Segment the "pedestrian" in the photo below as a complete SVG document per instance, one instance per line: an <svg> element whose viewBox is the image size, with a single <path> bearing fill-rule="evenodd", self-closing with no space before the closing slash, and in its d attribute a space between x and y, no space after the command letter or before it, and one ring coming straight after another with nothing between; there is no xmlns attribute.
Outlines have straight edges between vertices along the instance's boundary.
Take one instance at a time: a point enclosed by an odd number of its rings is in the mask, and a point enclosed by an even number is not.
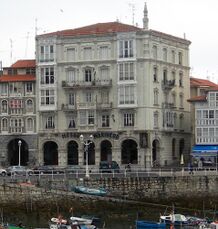
<svg viewBox="0 0 218 229"><path fill-rule="evenodd" d="M193 166L191 162L189 164L189 174L193 174L192 175L194 174L193 170Z"/></svg>

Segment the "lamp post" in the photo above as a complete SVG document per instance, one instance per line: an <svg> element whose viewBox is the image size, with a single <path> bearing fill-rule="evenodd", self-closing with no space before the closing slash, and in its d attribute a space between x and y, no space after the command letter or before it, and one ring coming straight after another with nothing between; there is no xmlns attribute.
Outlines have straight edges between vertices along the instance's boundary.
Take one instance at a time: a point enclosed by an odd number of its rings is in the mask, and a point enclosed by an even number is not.
<svg viewBox="0 0 218 229"><path fill-rule="evenodd" d="M85 140L84 142L84 136L82 135L80 135L80 141L85 147L86 161L86 170L85 177L89 178L89 174L88 161L88 148L91 143L92 143L94 138L93 135L90 135L88 140Z"/></svg>
<svg viewBox="0 0 218 229"><path fill-rule="evenodd" d="M20 139L18 142L19 155L18 162L18 166L22 165L21 164L21 146L22 142Z"/></svg>
<svg viewBox="0 0 218 229"><path fill-rule="evenodd" d="M182 177L184 174L184 158L183 153L181 154L180 163L182 167Z"/></svg>

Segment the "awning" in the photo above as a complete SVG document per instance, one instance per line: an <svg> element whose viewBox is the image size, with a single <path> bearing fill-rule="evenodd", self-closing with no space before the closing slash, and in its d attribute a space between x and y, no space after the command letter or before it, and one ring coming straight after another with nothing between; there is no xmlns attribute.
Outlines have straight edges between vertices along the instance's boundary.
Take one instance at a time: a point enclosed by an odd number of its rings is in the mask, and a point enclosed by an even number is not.
<svg viewBox="0 0 218 229"><path fill-rule="evenodd" d="M198 157L205 156L218 156L218 145L195 145L192 149L192 151L191 155L196 156L200 156Z"/></svg>

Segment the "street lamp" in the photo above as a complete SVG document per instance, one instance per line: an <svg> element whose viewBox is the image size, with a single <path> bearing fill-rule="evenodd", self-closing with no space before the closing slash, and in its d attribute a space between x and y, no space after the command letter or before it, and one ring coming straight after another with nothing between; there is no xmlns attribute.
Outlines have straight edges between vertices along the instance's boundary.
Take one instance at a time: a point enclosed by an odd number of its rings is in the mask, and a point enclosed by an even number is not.
<svg viewBox="0 0 218 229"><path fill-rule="evenodd" d="M20 139L18 142L19 155L18 164L20 167L21 163L21 146L22 142Z"/></svg>
<svg viewBox="0 0 218 229"><path fill-rule="evenodd" d="M88 163L88 148L91 143L92 143L94 138L93 135L91 135L89 136L89 140L85 140L84 142L84 136L82 135L80 135L80 141L83 145L84 143L85 148L86 158L86 171L85 175L88 179L89 178L89 174Z"/></svg>

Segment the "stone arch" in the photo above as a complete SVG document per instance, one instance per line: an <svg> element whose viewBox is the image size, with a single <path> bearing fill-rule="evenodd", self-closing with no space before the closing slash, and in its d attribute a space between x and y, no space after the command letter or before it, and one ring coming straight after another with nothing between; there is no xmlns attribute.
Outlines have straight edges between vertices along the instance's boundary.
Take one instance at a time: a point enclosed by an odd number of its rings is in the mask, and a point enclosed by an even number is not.
<svg viewBox="0 0 218 229"><path fill-rule="evenodd" d="M67 149L67 164L70 165L78 165L79 161L78 160L78 144L77 142L72 140L73 141L68 142Z"/></svg>
<svg viewBox="0 0 218 229"><path fill-rule="evenodd" d="M112 161L112 145L110 141L108 140L104 140L101 142L100 149L101 147L100 152L100 161Z"/></svg>
<svg viewBox="0 0 218 229"><path fill-rule="evenodd" d="M58 165L58 146L56 142L52 141L48 141L44 143L43 148L44 161L44 165Z"/></svg>
<svg viewBox="0 0 218 229"><path fill-rule="evenodd" d="M174 137L172 140L172 159L174 160L176 156L176 140Z"/></svg>
<svg viewBox="0 0 218 229"><path fill-rule="evenodd" d="M121 163L124 164L129 164L129 163L133 164L137 164L138 162L138 148L137 150L138 145L137 145L136 141L135 141L131 139L127 139L122 142L121 149Z"/></svg>
<svg viewBox="0 0 218 229"><path fill-rule="evenodd" d="M29 152L28 145L23 139L19 139L18 138L11 140L8 144L7 148L8 154L8 161L9 165L18 165L19 163L19 147L18 142L21 141L20 150L20 165L24 166L28 165L29 159Z"/></svg>

